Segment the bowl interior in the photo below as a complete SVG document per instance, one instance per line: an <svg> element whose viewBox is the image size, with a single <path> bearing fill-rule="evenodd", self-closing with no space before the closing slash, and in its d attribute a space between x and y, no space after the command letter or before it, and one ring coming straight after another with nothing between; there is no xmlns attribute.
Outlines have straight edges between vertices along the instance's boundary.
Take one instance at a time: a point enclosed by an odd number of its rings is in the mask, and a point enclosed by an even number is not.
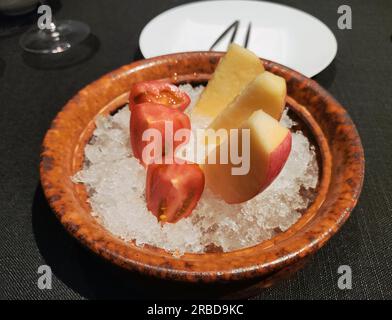
<svg viewBox="0 0 392 320"><path fill-rule="evenodd" d="M319 183L314 194L314 200L299 220L288 230L256 246L225 253L219 252L200 254L186 254L178 259L161 249L150 246L138 247L132 243L126 243L108 232L91 216L85 186L72 183L70 177L80 169L84 160L84 146L90 139L95 126L93 121L97 115L113 113L127 102L128 90L132 83L144 80L170 78L177 83L202 83L208 80L221 56L221 53L189 53L172 55L141 61L121 68L105 76L86 87L70 100L54 121L44 140L41 165L41 178L44 190L51 206L68 231L96 253L123 267L166 278L194 281L205 281L241 279L266 275L297 261L319 248L343 223L356 203L362 185L363 173L363 152L357 132L349 117L342 107L324 90L311 80L284 67L264 60L266 69L284 77L288 84L288 97L287 102L293 116L297 118L300 127L316 147L320 171Z"/></svg>

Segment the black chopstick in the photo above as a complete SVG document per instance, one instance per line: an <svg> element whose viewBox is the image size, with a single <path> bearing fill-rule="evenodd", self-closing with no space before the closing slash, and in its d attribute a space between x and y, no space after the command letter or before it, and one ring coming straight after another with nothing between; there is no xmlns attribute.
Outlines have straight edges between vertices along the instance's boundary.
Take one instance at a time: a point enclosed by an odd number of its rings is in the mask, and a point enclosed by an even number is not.
<svg viewBox="0 0 392 320"><path fill-rule="evenodd" d="M229 27L224 30L224 31L217 39L212 45L209 50L213 50L220 41L234 28L230 41L230 43L233 43L237 34L238 29L240 22L239 20L235 20ZM243 47L247 48L248 46L249 41L251 32L252 25L251 21L250 23L249 21Z"/></svg>
<svg viewBox="0 0 392 320"><path fill-rule="evenodd" d="M244 47L247 48L250 36L252 23L250 22L249 22L246 35L244 43Z"/></svg>
<svg viewBox="0 0 392 320"><path fill-rule="evenodd" d="M231 29L235 28L234 29L230 42L231 43L233 42L237 32L239 23L239 20L235 20L218 38L212 45L209 50L211 51L228 33Z"/></svg>

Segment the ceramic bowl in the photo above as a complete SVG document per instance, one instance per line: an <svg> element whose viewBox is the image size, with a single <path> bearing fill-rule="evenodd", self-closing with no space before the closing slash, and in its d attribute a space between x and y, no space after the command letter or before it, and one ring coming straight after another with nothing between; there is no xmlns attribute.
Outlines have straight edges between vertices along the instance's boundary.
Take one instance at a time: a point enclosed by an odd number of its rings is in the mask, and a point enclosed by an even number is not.
<svg viewBox="0 0 392 320"><path fill-rule="evenodd" d="M193 282L232 282L262 279L265 284L293 271L330 239L346 221L357 202L362 186L364 174L364 155L360 139L354 124L345 110L329 93L314 81L279 64L263 60L266 69L286 79L288 90L287 103L305 133L315 143L320 169L319 182L314 199L302 216L292 227L270 239L254 246L226 253L214 252L199 254L184 254L179 259L159 248L149 246L139 247L132 243L123 241L109 232L91 215L85 186L71 182L71 177L81 168L84 158L84 146L89 140L95 127L94 120L97 115L110 113L126 104L129 87L135 82L155 79L170 78L177 83L187 82L192 84L205 83L209 79L222 55L216 52L192 52L162 56L129 64L107 74L84 88L65 105L54 120L44 139L40 167L42 185L50 206L67 231L84 245L103 258L121 267L161 278Z"/></svg>

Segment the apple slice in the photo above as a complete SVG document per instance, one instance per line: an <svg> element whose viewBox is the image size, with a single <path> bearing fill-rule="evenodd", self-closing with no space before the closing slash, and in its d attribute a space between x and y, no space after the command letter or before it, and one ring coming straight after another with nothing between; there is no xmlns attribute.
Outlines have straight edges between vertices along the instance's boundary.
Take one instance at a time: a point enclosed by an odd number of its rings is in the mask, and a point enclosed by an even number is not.
<svg viewBox="0 0 392 320"><path fill-rule="evenodd" d="M263 65L259 58L252 52L235 44L231 44L227 52L219 63L212 77L209 81L207 85L195 107L194 112L204 116L215 118L246 86L251 81L258 75L264 71Z"/></svg>
<svg viewBox="0 0 392 320"><path fill-rule="evenodd" d="M266 71L259 75L250 83L248 85L212 122L209 127L215 130L221 129L221 128L229 130L230 129L237 128L247 119L251 116L254 111L261 109L277 120L280 120L285 104L286 92L287 92L285 79Z"/></svg>
<svg viewBox="0 0 392 320"><path fill-rule="evenodd" d="M230 150L232 147L229 138L216 147L216 164L206 162L203 166L203 170L205 174L206 184L211 190L222 198L229 204L240 203L249 200L267 188L278 175L286 162L291 150L291 134L289 130L279 124L279 122L260 109L252 114L250 118L243 123L240 129L248 129L250 141L249 148L242 153L243 163L247 162L244 157L248 157L248 171L243 174L233 174L233 168L238 168L239 166L234 164L230 156L227 164L221 163L220 156L221 149ZM238 146L238 150L242 150L242 135L245 134L243 130L239 130Z"/></svg>

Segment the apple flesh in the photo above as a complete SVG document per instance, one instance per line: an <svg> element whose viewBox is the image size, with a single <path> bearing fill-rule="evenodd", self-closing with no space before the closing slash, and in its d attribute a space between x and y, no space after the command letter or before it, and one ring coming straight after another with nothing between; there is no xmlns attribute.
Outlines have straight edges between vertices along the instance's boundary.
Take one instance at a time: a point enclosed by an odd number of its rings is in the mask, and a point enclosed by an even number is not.
<svg viewBox="0 0 392 320"><path fill-rule="evenodd" d="M227 52L220 61L212 77L209 81L207 86L203 92L195 107L194 112L207 117L215 118L256 76L264 72L263 64L257 56L252 52L234 43L229 46L229 48Z"/></svg>
<svg viewBox="0 0 392 320"><path fill-rule="evenodd" d="M280 125L279 122L260 109L252 114L250 118L241 125L240 129L248 129L250 140L250 147L247 154L242 154L242 157L249 156L249 169L247 173L238 175L233 174L233 168L239 167L231 161L230 156L227 164L220 163L220 149L224 147L230 150L231 146L229 138L216 147L217 160L215 164L206 162L203 166L203 170L205 175L206 185L216 194L222 198L229 204L240 203L249 200L261 192L271 184L281 171L289 156L291 149L292 138L291 133L288 129ZM238 141L241 142L243 131L239 129L239 137ZM238 148L242 148L241 143L239 143Z"/></svg>
<svg viewBox="0 0 392 320"><path fill-rule="evenodd" d="M280 120L285 104L286 92L287 92L285 79L269 72L265 71L254 79L214 120L210 125L209 128L216 130L223 128L228 130L233 128L237 128L246 120L251 116L253 112L261 109L277 120Z"/></svg>

